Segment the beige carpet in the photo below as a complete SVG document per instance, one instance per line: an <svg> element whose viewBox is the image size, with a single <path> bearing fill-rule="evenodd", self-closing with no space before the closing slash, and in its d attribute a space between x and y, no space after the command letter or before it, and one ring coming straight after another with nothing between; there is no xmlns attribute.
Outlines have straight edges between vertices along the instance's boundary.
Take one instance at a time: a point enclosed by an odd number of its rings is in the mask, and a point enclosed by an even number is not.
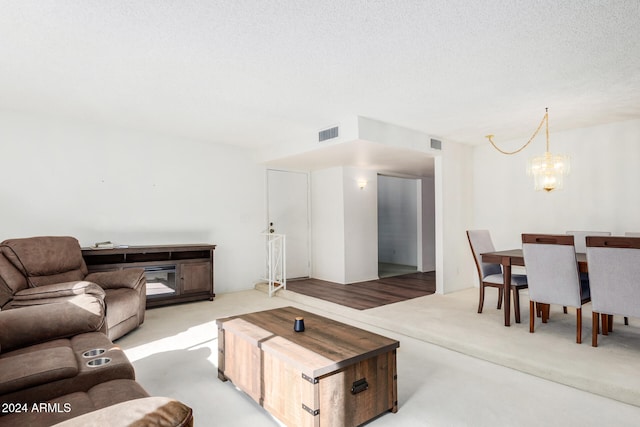
<svg viewBox="0 0 640 427"><path fill-rule="evenodd" d="M583 344L575 344L576 319L575 310L569 308L565 315L560 306L552 306L549 323L543 324L536 318L535 333L529 333L529 302L526 291L521 293L522 323L503 327L503 312L496 309L497 293L488 291L483 313L477 314L477 290L471 289L446 295L431 295L396 304L366 310L358 320L392 331L399 331L405 335L540 377L624 402L640 406L640 320L631 318L628 326L623 325L621 317L615 319L614 332L608 336L600 335L597 349L591 346L591 304L583 305ZM325 308L324 304L284 290L287 298L297 301ZM351 311L338 306L332 308L333 312L349 316Z"/></svg>
<svg viewBox="0 0 640 427"><path fill-rule="evenodd" d="M633 318L629 327L616 322L614 334L600 339L601 347L592 348L590 344L590 313L587 306L583 312L585 341L581 346L574 343L575 313L562 314L561 309L552 310L550 323L543 325L538 322L536 334L528 334L528 323L505 328L502 324L502 312L495 309L495 296L489 291L484 314L476 314L477 290L472 289L444 296L434 295L363 311L348 308L285 291L272 298L257 290L219 295L214 302L201 302L148 310L145 325L118 341L134 364L138 380L151 394L177 397L193 407L197 426L272 426L279 425L262 408L230 384L217 380L217 331L214 319L240 313L292 305L400 340L398 363L399 412L395 414L386 414L369 424L377 426L476 426L601 425L632 426L640 419L640 325ZM524 316L528 316L528 302L525 297L522 302Z"/></svg>

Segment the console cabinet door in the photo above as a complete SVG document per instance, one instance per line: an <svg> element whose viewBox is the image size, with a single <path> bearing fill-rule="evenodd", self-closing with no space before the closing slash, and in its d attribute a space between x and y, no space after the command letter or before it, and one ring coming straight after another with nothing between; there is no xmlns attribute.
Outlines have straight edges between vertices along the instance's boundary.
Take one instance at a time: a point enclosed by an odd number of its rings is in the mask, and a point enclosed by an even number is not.
<svg viewBox="0 0 640 427"><path fill-rule="evenodd" d="M211 276L211 265L209 261L204 262L186 263L180 263L180 282L181 294L185 294L199 292L211 292L212 283Z"/></svg>

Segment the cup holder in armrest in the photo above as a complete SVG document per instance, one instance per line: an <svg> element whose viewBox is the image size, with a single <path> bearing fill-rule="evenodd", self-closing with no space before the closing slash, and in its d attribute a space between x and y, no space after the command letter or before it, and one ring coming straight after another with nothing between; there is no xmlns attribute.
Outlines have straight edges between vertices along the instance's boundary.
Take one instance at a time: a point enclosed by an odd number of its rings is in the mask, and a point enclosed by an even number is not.
<svg viewBox="0 0 640 427"><path fill-rule="evenodd" d="M105 365L111 362L111 358L105 357L101 357L88 361L86 365L90 367L98 367L104 365Z"/></svg>
<svg viewBox="0 0 640 427"><path fill-rule="evenodd" d="M100 349L92 349L85 352L81 355L85 358L91 358L102 354L106 352L106 349Z"/></svg>

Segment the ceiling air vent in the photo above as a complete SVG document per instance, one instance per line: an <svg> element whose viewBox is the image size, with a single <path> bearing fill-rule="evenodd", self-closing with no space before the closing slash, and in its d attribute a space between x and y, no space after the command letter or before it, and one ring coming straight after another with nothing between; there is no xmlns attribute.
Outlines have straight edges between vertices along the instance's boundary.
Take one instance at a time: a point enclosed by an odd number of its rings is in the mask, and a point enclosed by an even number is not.
<svg viewBox="0 0 640 427"><path fill-rule="evenodd" d="M319 143L320 142L330 139L337 138L339 135L338 128L337 126L331 128L320 131L318 135L319 139Z"/></svg>
<svg viewBox="0 0 640 427"><path fill-rule="evenodd" d="M435 139L432 138L430 141L432 149L441 150L442 145L442 141Z"/></svg>

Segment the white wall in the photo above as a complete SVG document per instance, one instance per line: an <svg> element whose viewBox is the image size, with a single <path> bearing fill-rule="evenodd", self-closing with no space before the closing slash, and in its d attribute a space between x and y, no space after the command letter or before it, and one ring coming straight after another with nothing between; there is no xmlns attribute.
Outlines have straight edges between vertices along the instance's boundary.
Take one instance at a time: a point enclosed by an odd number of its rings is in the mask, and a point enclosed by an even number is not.
<svg viewBox="0 0 640 427"><path fill-rule="evenodd" d="M311 212L312 234L312 277L319 279L345 284L377 279L377 193L376 172L350 167L337 167L311 172ZM362 190L358 187L358 179L364 179L368 182L366 188Z"/></svg>
<svg viewBox="0 0 640 427"><path fill-rule="evenodd" d="M376 171L362 169L350 167L346 167L343 172L344 216L345 220L344 229L345 261L345 283L355 283L370 280L374 280L378 278L377 187L377 175ZM367 185L364 189L360 189L357 182L361 179L367 180Z"/></svg>
<svg viewBox="0 0 640 427"><path fill-rule="evenodd" d="M436 247L436 293L448 293L467 288L473 285L472 280L475 267L468 257L470 251L465 232L472 223L473 213L472 209L473 189L476 185L472 180L473 175L472 170L473 150L470 146L447 141L443 141L442 155L435 158L435 176L434 183L436 204L435 225Z"/></svg>
<svg viewBox="0 0 640 427"><path fill-rule="evenodd" d="M434 271L436 267L435 221L435 202L434 181L434 177L425 177L421 178L419 187L421 204L421 208L419 233L422 238L420 239L422 244L418 246L419 258L422 264L419 268L422 271Z"/></svg>
<svg viewBox="0 0 640 427"><path fill-rule="evenodd" d="M165 136L0 112L0 154L4 160L0 192L0 239L41 235L74 235L84 246L104 240L133 245L205 242L216 244L216 292L221 293L251 288L264 270L264 246L259 234L265 226L265 168L256 164L252 154L240 148L189 141ZM373 201L375 178L369 174L369 191L361 192L352 181L363 170L339 167L312 173L312 276L344 284L369 279L377 269L377 209L368 207ZM491 186L472 184L471 147L444 141L442 151L436 160L435 195L440 202L436 207L436 245L437 291L443 293L471 286L473 269L464 232L472 223L472 210L482 196L471 189ZM609 138L633 149L638 122L634 126L600 134L597 141ZM628 200L621 203L629 211L616 213L632 230L640 228L629 219L637 217L637 209L631 209ZM489 227L481 209L477 222ZM350 235L349 245L345 246L345 231L348 227ZM622 162L632 162L628 155L619 156ZM637 171L627 171L631 178L637 178ZM634 198L632 194L623 194L622 199ZM506 177L503 185L514 184Z"/></svg>
<svg viewBox="0 0 640 427"><path fill-rule="evenodd" d="M73 235L84 247L105 240L131 245L185 243L212 243L218 245L215 256L215 292L220 293L251 288L263 272L264 249L259 234L264 225L265 212L264 199L264 167L255 164L246 151L231 146L206 144L157 135L57 121L44 117L33 117L4 112L0 114L0 153L3 163L0 185L0 240L39 235Z"/></svg>
<svg viewBox="0 0 640 427"><path fill-rule="evenodd" d="M538 138L522 152L516 155L508 156L499 153L488 144L475 148L473 155L473 208L474 212L473 227L490 229L496 249L506 249L521 246L521 236L522 232L564 233L568 230L599 230L610 231L614 234L622 234L626 231L640 230L640 193L637 189L640 179L640 119L564 132L555 132L550 128L550 152L568 154L571 158L571 174L565 178L564 190L547 193L533 191L533 179L525 174L527 158L543 154L545 145L544 136ZM498 144L508 149L516 148L527 141L509 141ZM470 253L465 262L473 263Z"/></svg>
<svg viewBox="0 0 640 427"><path fill-rule="evenodd" d="M312 259L311 266L311 277L319 279L339 283L345 283L345 262L344 229L345 225L343 186L343 171L340 166L311 173L311 255Z"/></svg>
<svg viewBox="0 0 640 427"><path fill-rule="evenodd" d="M353 115L345 115L345 116L334 118L327 122L325 126L316 130L310 131L307 130L301 131L298 138L288 141L282 141L278 140L275 144L256 149L255 156L256 162L261 163L268 163L274 160L310 152L318 149L353 141L358 139L358 117ZM335 126L339 127L338 137L320 142L318 140L318 133L322 130L334 127Z"/></svg>

